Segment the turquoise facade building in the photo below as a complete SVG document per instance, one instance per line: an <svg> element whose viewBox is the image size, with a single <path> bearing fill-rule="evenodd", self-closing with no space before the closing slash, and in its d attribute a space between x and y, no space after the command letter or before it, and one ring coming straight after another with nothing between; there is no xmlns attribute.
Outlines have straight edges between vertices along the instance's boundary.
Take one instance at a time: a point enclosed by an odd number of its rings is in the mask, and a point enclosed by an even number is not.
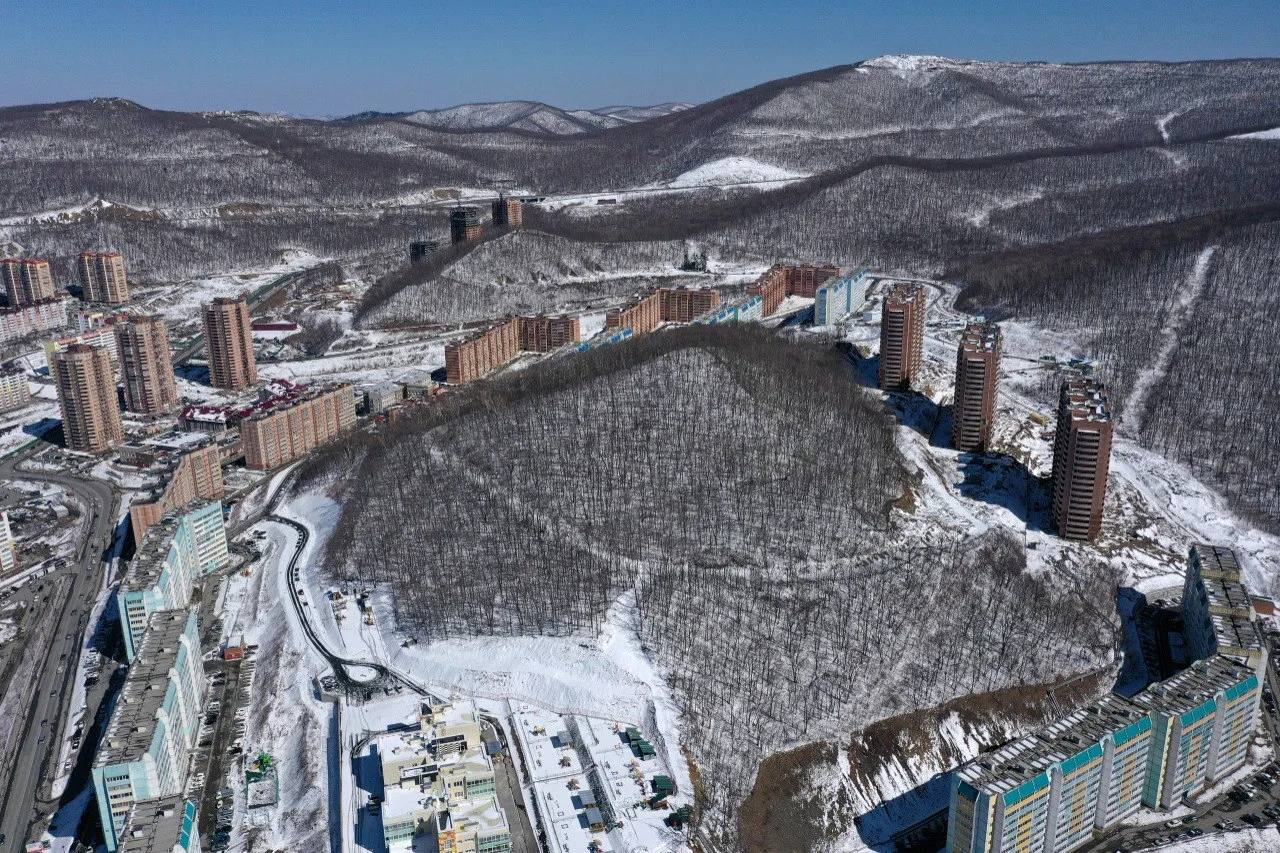
<svg viewBox="0 0 1280 853"><path fill-rule="evenodd" d="M151 528L141 542L117 593L117 598L127 659L133 660L151 614L162 611L187 607L194 581L205 574L226 567L229 563L222 504L216 502L192 504L167 516Z"/></svg>

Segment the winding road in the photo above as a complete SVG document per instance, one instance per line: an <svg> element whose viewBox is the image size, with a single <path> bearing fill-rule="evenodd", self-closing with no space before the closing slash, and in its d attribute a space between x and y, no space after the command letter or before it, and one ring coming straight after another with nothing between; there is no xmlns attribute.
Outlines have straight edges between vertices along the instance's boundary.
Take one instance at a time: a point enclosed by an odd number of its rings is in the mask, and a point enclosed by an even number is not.
<svg viewBox="0 0 1280 853"><path fill-rule="evenodd" d="M57 615L44 615L57 620L52 642L44 649L30 651L46 655L33 685L7 685L7 689L30 690L30 700L14 766L6 768L6 784L0 804L0 830L5 840L0 850L22 851L31 822L55 812L58 802L40 800L37 796L51 752L61 744L60 730L68 709L79 655L92 608L101 587L104 556L112 544L115 531L117 495L109 483L54 471L25 469L20 466L39 452L30 449L0 463L0 481L24 480L57 484L72 492L89 515L88 532L79 549L76 563L47 576L68 578L71 585Z"/></svg>

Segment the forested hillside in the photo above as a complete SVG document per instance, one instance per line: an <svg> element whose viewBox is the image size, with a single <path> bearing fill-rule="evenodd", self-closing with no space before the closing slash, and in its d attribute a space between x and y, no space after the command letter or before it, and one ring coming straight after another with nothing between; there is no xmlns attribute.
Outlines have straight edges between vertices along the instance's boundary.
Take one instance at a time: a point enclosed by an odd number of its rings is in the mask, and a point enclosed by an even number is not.
<svg viewBox="0 0 1280 853"><path fill-rule="evenodd" d="M972 539L945 526L907 534L917 496L892 436L892 421L833 349L787 343L763 329L700 327L653 336L516 373L434 407L388 436L365 436L335 447L309 473L342 482L343 516L327 554L334 578L391 586L399 628L418 637L576 633L589 640L602 628L619 600L679 696L711 826L727 842L735 837L737 807L750 791L758 762L784 745L851 732L879 718L976 692L1086 671L1110 660L1113 626L1109 598L1114 580L1103 571L1062 589L1024 571L1023 545L994 532Z"/></svg>

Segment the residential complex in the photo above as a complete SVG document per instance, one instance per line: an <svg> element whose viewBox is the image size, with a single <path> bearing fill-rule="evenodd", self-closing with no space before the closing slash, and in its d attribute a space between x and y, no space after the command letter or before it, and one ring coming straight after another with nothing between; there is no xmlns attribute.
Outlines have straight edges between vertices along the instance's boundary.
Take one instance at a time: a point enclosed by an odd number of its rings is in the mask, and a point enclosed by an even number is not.
<svg viewBox="0 0 1280 853"><path fill-rule="evenodd" d="M126 408L130 411L142 414L153 415L167 412L176 407L179 402L166 325L159 316L125 315L115 323L114 328L123 382Z"/></svg>
<svg viewBox="0 0 1280 853"><path fill-rule="evenodd" d="M242 296L238 298L218 298L203 307L203 325L208 356L210 383L215 387L233 391L247 388L257 383L258 378L252 340L250 314L246 299Z"/></svg>
<svg viewBox="0 0 1280 853"><path fill-rule="evenodd" d="M1094 831L1107 829L1131 817L1140 808L1168 810L1238 770L1246 762L1248 745L1259 719L1260 683L1267 659L1252 656L1255 649L1228 645L1212 619L1234 619L1236 628L1258 639L1248 599L1239 585L1239 566L1231 550L1197 543L1190 551L1183 605L1186 640L1195 660L1188 668L1126 700L1115 694L1038 732L983 755L958 770L953 782L948 831L948 851L970 853L1028 849L1064 853L1089 841Z"/></svg>
<svg viewBox="0 0 1280 853"><path fill-rule="evenodd" d="M225 491L221 467L221 447L206 438L202 444L184 452L175 453L163 458L158 471L159 479L147 494L136 500L130 507L130 523L135 542L140 543L148 530L165 516L197 500L219 500Z"/></svg>
<svg viewBox="0 0 1280 853"><path fill-rule="evenodd" d="M159 799L136 803L127 818L123 830L119 833L117 853L200 853L201 849L196 823L197 807L195 802L178 795Z"/></svg>
<svg viewBox="0 0 1280 853"><path fill-rule="evenodd" d="M661 317L664 322L688 323L716 309L720 303L720 293L713 289L693 289L678 287L658 290L662 300Z"/></svg>
<svg viewBox="0 0 1280 853"><path fill-rule="evenodd" d="M56 297L56 292L48 260L41 258L11 258L0 259L0 280L2 280L8 305L12 307L30 306Z"/></svg>
<svg viewBox="0 0 1280 853"><path fill-rule="evenodd" d="M1094 379L1076 375L1061 382L1052 471L1052 525L1061 537L1093 541L1100 532L1105 497L1114 424L1103 386Z"/></svg>
<svg viewBox="0 0 1280 853"><path fill-rule="evenodd" d="M1191 658L1200 659L1221 655L1251 668L1260 678L1264 677L1268 662L1267 647L1259 631L1252 602L1241 581L1240 568L1234 553L1228 548L1196 543L1190 548L1181 607L1183 619L1183 637Z"/></svg>
<svg viewBox="0 0 1280 853"><path fill-rule="evenodd" d="M0 308L0 342L18 339L36 333L66 327L69 323L67 311L67 298L62 296L45 299L20 307L8 306Z"/></svg>
<svg viewBox="0 0 1280 853"><path fill-rule="evenodd" d="M844 319L852 313L856 304L860 304L859 290L867 275L865 271L860 271L828 280L814 291L814 325L819 327L831 325Z"/></svg>
<svg viewBox="0 0 1280 853"><path fill-rule="evenodd" d="M1140 808L1152 740L1152 722L1143 708L1114 694L1044 729L983 755L958 770L953 777L947 848L952 853L993 853L1012 850L1068 851L1087 841L1095 830L1106 829L1133 815Z"/></svg>
<svg viewBox="0 0 1280 853"><path fill-rule="evenodd" d="M455 244L476 240L482 236L482 228L479 211L474 207L459 207L452 210L449 215L450 234L451 242Z"/></svg>
<svg viewBox="0 0 1280 853"><path fill-rule="evenodd" d="M43 342L42 349L50 369L50 377L56 379L54 360L55 355L73 345L82 344L102 349L107 352L113 369L119 364L119 344L114 331L115 315L111 315L105 322L64 337Z"/></svg>
<svg viewBox="0 0 1280 853"><path fill-rule="evenodd" d="M1142 801L1147 807L1167 810L1233 772L1245 763L1248 745L1259 716L1260 682L1253 670L1221 656L1200 660L1167 680L1153 685L1134 697L1134 703L1149 712L1153 726L1153 740Z"/></svg>
<svg viewBox="0 0 1280 853"><path fill-rule="evenodd" d="M828 280L839 277L841 273L840 268L832 265L815 266L810 264L797 265L785 264L775 264L765 271L749 290L749 294L763 296L763 314L767 316L775 312L786 297L793 295L808 298L814 298L819 287Z"/></svg>
<svg viewBox="0 0 1280 853"><path fill-rule="evenodd" d="M21 369L15 368L0 370L0 412L6 412L21 408L29 404L31 400L30 386L26 375Z"/></svg>
<svg viewBox="0 0 1280 853"><path fill-rule="evenodd" d="M551 316L540 315L536 316L516 318L520 350L532 352L549 352L571 343L576 343L581 339L580 320L577 316L561 315Z"/></svg>
<svg viewBox="0 0 1280 853"><path fill-rule="evenodd" d="M247 467L256 470L273 469L292 461L352 428L356 421L354 388L348 384L318 387L297 386L294 394L275 401L272 406L256 413L241 422L241 433Z"/></svg>
<svg viewBox="0 0 1280 853"><path fill-rule="evenodd" d="M92 770L93 787L108 851L115 851L124 845L126 825L143 826L147 820L137 804L180 795L185 787L192 749L199 731L206 685L203 673L195 612L184 610L169 610L152 615L115 704Z"/></svg>
<svg viewBox="0 0 1280 853"><path fill-rule="evenodd" d="M138 545L116 595L126 655L130 661L137 656L152 616L158 612L184 608L188 605L195 580L206 573L227 567L229 560L222 505L218 500L204 504L192 504L167 516L149 529Z"/></svg>
<svg viewBox="0 0 1280 853"><path fill-rule="evenodd" d="M731 322L740 322L757 321L763 317L763 297L757 294L749 296L745 299L734 301L697 320L697 322L713 325Z"/></svg>
<svg viewBox="0 0 1280 853"><path fill-rule="evenodd" d="M680 288L662 288L639 295L626 306L609 311L606 316L605 329L630 328L635 335L650 333L664 322L674 322L687 323L715 311L720 304L720 293L713 289Z"/></svg>
<svg viewBox="0 0 1280 853"><path fill-rule="evenodd" d="M580 322L577 317L540 315L512 317L485 329L463 340L446 344L445 353L447 381L452 384L460 384L476 380L492 372L517 357L521 351L547 352L580 340Z"/></svg>
<svg viewBox="0 0 1280 853"><path fill-rule="evenodd" d="M12 534L7 512L0 509L0 579L15 572L17 568L17 558L16 543Z"/></svg>
<svg viewBox="0 0 1280 853"><path fill-rule="evenodd" d="M85 344L75 344L55 354L50 366L56 385L61 412L65 446L71 449L91 453L103 453L123 440L123 429L110 357L104 349Z"/></svg>
<svg viewBox="0 0 1280 853"><path fill-rule="evenodd" d="M885 295L882 307L879 374L879 387L885 390L908 390L921 369L926 306L926 292L924 286L918 283L898 282L893 285Z"/></svg>
<svg viewBox="0 0 1280 853"><path fill-rule="evenodd" d="M414 839L426 832L434 833L437 850L459 853L504 853L510 849L510 835L505 816L495 799L496 785L493 767L482 740L479 717L472 702L422 704L418 729L379 734L371 744L382 767L383 790L382 821L385 845L392 851L413 849Z"/></svg>
<svg viewBox="0 0 1280 853"><path fill-rule="evenodd" d="M77 265L85 302L118 305L127 302L129 298L129 289L122 254L116 251L99 252L85 251L79 255Z"/></svg>
<svg viewBox="0 0 1280 853"><path fill-rule="evenodd" d="M520 200L502 195L492 203L492 221L495 226L507 226L513 228L520 228L523 223L523 205Z"/></svg>
<svg viewBox="0 0 1280 853"><path fill-rule="evenodd" d="M958 346L954 396L952 442L955 449L967 452L976 452L989 448L995 415L998 377L1003 336L998 325L986 321L966 324Z"/></svg>

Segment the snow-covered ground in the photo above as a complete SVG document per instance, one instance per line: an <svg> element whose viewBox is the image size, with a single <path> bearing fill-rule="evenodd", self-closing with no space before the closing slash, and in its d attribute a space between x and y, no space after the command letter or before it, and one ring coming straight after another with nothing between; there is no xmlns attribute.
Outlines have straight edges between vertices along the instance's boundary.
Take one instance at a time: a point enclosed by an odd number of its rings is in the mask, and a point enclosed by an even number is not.
<svg viewBox="0 0 1280 853"><path fill-rule="evenodd" d="M1000 525L1025 539L1029 569L1069 584L1080 574L1110 567L1123 585L1146 591L1180 583L1187 546L1195 541L1225 542L1240 554L1249 588L1270 594L1280 576L1280 541L1236 517L1221 498L1179 466L1123 437L1115 441L1106 530L1098 545L1063 542L1048 530L1041 483L1050 465L1052 411L1036 394L1049 372L1086 351L1079 336L1005 322L1005 351L995 442L999 453L977 458L950 450L945 406L951 401L955 345L965 317L949 308L955 291L936 285L926 340L925 397L887 399L900 417L899 448L922 471L919 530L942 526L975 533ZM382 662L434 692L472 697L492 712L520 708L530 714L642 722L682 792L691 790L688 767L680 751L681 709L635 636L627 594L615 601L599 637L464 637L417 646L392 623L393 608L387 590L371 590L373 625L366 624L350 593L335 609L319 571L324 542L338 519L338 505L318 491L288 498L279 511L310 528L313 539L300 563L308 607L332 647L351 657ZM307 650L289 607L279 620L279 600L270 601L271 622L263 622L264 587L289 582L252 577L233 581L226 594L232 629L275 647L288 666L267 704L294 728L261 726L257 734L271 751L306 747L323 756L330 744L316 734L325 706L316 707L306 686L321 665ZM440 345L393 336L369 340L371 349L264 368L290 376L360 378L395 378L394 372L442 362ZM886 766L870 787L887 801L903 794L944 768L908 757ZM379 727L400 715L395 697L347 711L346 732ZM947 754L969 757L985 739L974 732L948 729L945 720L939 731ZM292 550L292 533L268 523L268 553L262 565L283 566ZM842 327L846 340L875 350L879 321L857 315ZM602 313L583 317L584 338L604 323ZM568 814L563 796L550 798L556 820ZM786 307L796 311L808 305L794 300ZM877 803L859 801L870 811Z"/></svg>
<svg viewBox="0 0 1280 853"><path fill-rule="evenodd" d="M1280 140L1280 127L1243 134L1236 135L1228 138L1241 139L1251 139Z"/></svg>
<svg viewBox="0 0 1280 853"><path fill-rule="evenodd" d="M189 324L199 319L202 306L215 298L237 296L250 293L282 275L318 265L325 260L303 250L291 249L283 252L278 262L269 267L194 278L171 287L140 292L135 300L139 309L158 314L175 327Z"/></svg>
<svg viewBox="0 0 1280 853"><path fill-rule="evenodd" d="M773 184L804 179L810 176L744 156L729 156L705 163L681 174L664 185L670 187L687 187L756 184Z"/></svg>
<svg viewBox="0 0 1280 853"><path fill-rule="evenodd" d="M304 382L330 380L351 382L361 384L375 384L395 380L412 370L432 371L444 366L444 343L436 340L418 340L376 349L312 359L299 360L259 365L260 375L268 379L280 378Z"/></svg>

